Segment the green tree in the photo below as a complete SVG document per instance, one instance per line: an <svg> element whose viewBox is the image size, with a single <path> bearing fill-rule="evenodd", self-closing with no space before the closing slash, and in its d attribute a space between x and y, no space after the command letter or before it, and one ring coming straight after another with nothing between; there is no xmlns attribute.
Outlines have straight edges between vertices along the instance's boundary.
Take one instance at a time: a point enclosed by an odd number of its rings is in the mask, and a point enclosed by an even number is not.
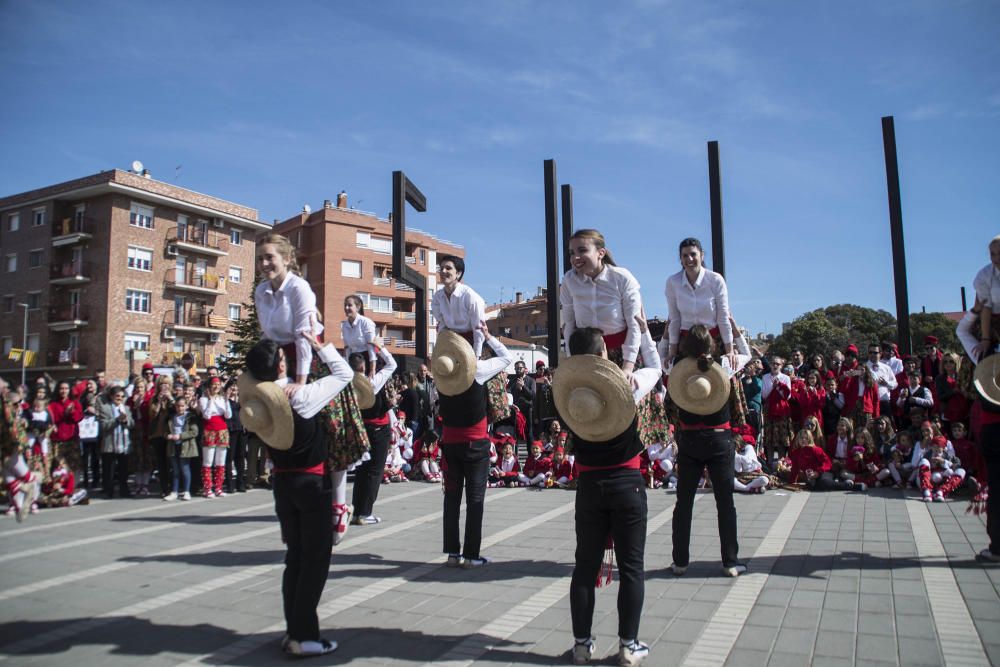
<svg viewBox="0 0 1000 667"><path fill-rule="evenodd" d="M914 352L922 352L924 338L928 335L935 335L939 340L939 347L946 351L961 353L963 349L956 335L956 323L948 318L943 313L937 312L930 313L914 313L910 315L910 322L912 341Z"/></svg>
<svg viewBox="0 0 1000 667"><path fill-rule="evenodd" d="M836 325L826 315L824 309L819 309L802 315L795 320L780 334L768 348L768 354L788 358L794 349L800 348L808 354L818 352L827 356L832 349L845 346L849 336L847 329Z"/></svg>
<svg viewBox="0 0 1000 667"><path fill-rule="evenodd" d="M233 323L229 331L234 337L231 341L230 348L222 359L217 362L221 373L230 377L245 369L245 355L262 337L255 302L255 296L256 286L260 280L259 274L255 279L254 288L251 292L249 303L243 303L245 314L243 318Z"/></svg>

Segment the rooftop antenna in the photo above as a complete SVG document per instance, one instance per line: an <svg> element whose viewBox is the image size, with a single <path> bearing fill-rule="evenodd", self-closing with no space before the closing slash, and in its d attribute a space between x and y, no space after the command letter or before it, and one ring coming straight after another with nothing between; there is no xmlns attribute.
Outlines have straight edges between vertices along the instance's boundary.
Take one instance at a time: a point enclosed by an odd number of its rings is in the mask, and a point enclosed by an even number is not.
<svg viewBox="0 0 1000 667"><path fill-rule="evenodd" d="M134 160L131 165L133 173L139 174L143 172L144 166L142 162L138 160Z"/></svg>

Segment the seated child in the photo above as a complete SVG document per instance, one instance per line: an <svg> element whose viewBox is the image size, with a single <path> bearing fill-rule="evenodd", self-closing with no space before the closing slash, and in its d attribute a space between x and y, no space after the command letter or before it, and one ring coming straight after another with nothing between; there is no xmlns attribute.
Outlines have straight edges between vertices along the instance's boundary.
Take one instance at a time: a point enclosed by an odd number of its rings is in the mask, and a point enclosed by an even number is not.
<svg viewBox="0 0 1000 667"><path fill-rule="evenodd" d="M544 458L542 454L542 442L536 441L531 444L530 454L525 463L522 472L518 477L520 482L523 486L543 488L547 478L551 476L551 463L550 459Z"/></svg>
<svg viewBox="0 0 1000 667"><path fill-rule="evenodd" d="M59 457L56 462L56 466L52 471L49 480L42 485L40 504L46 507L67 507L79 504L84 505L89 504L86 489L75 490L75 474L68 468L65 458Z"/></svg>
<svg viewBox="0 0 1000 667"><path fill-rule="evenodd" d="M973 494L978 493L981 487L981 480L986 480L986 467L980 447L966 438L966 427L960 420L951 423L952 444L956 454L966 472L966 485L972 489Z"/></svg>
<svg viewBox="0 0 1000 667"><path fill-rule="evenodd" d="M770 479L763 472L761 464L756 454L756 444L752 436L745 436L733 434L733 441L735 449L734 465L735 471L734 490L746 493L764 493Z"/></svg>
<svg viewBox="0 0 1000 667"><path fill-rule="evenodd" d="M948 452L948 440L939 434L930 441L930 446L922 451L923 457L919 462L919 477L922 494L924 501L942 502L945 496L950 495L964 483L966 472L963 468L958 467L959 460Z"/></svg>
<svg viewBox="0 0 1000 667"><path fill-rule="evenodd" d="M491 488L519 486L519 480L520 466L516 456L514 454L514 446L509 442L505 442L502 447L501 451L502 455L495 465L491 467L488 480L488 484Z"/></svg>
<svg viewBox="0 0 1000 667"><path fill-rule="evenodd" d="M668 480L673 472L677 453L677 445L674 440L671 432L665 432L665 436L662 441L649 444L642 456L643 461L646 465L643 469L643 474L649 488L661 488L666 480Z"/></svg>
<svg viewBox="0 0 1000 667"><path fill-rule="evenodd" d="M569 488L574 479L573 468L573 464L566 459L564 447L558 446L553 451L551 461L550 476L546 481L546 486L551 487L555 486L565 489Z"/></svg>
<svg viewBox="0 0 1000 667"><path fill-rule="evenodd" d="M409 480L406 475L410 466L404 460L399 446L390 445L387 455L382 482L384 484L391 483L408 482Z"/></svg>
<svg viewBox="0 0 1000 667"><path fill-rule="evenodd" d="M414 465L418 468L424 480L431 483L442 481L441 469L439 464L441 456L440 448L438 443L439 437L436 431L430 429L424 433L423 437L415 443Z"/></svg>
<svg viewBox="0 0 1000 667"><path fill-rule="evenodd" d="M832 472L832 462L823 449L815 444L809 431L800 430L793 443L793 448L789 453L791 468L789 477L792 483L802 482L811 491L848 490L854 487L853 481L835 478Z"/></svg>
<svg viewBox="0 0 1000 667"><path fill-rule="evenodd" d="M561 429L561 424L557 419L553 419L550 423L543 440L543 446L545 453L550 454L556 447L560 446L565 447L568 434Z"/></svg>
<svg viewBox="0 0 1000 667"><path fill-rule="evenodd" d="M892 447L888 464L888 469L897 488L905 488L915 469L912 459L914 454L914 441L910 430L901 430L896 435L896 443Z"/></svg>
<svg viewBox="0 0 1000 667"><path fill-rule="evenodd" d="M19 417L20 410L19 397L15 392L9 392L4 398L2 409L3 420L0 424L0 457L2 457L4 481L10 505L7 514L13 514L19 523L23 520L34 504L39 491L38 479L27 463L23 454L28 445L24 429L24 423Z"/></svg>
<svg viewBox="0 0 1000 667"><path fill-rule="evenodd" d="M855 486L855 490L863 491L891 475L887 470L881 469L881 459L878 454L873 436L868 429L859 429L855 434L854 442L845 465L847 473L852 476Z"/></svg>

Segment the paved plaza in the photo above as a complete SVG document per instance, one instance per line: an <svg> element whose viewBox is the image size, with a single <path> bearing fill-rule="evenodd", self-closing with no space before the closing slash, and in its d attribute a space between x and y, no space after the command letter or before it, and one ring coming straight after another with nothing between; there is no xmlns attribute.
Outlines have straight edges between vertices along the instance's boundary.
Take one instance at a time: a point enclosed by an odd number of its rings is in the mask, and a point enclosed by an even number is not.
<svg viewBox="0 0 1000 667"><path fill-rule="evenodd" d="M647 588L640 637L652 646L648 665L1000 665L1000 569L975 563L971 556L986 545L983 518L965 514L965 500L926 505L913 495L877 490L869 494L768 492L765 496L737 496L741 553L750 563L750 574L734 580L721 576L714 499L700 492L695 507L691 567L681 579L670 574L670 528L674 494L650 490L646 556ZM220 499L165 503L157 499L93 502L90 506L42 512L19 526L9 518L1 524L0 663L12 665L71 665L284 664L278 645L283 629L279 587L283 550L269 492L259 490ZM335 654L310 660L310 664L401 665L569 665L570 630L568 596L574 545L572 492L492 488L487 495L484 552L496 562L480 570L445 569L440 549L441 491L437 485L411 483L383 486L376 510L385 520L375 527L353 527L333 555L331 575L319 611L325 634L341 643ZM595 624L599 664L615 664L617 582L599 591Z"/></svg>

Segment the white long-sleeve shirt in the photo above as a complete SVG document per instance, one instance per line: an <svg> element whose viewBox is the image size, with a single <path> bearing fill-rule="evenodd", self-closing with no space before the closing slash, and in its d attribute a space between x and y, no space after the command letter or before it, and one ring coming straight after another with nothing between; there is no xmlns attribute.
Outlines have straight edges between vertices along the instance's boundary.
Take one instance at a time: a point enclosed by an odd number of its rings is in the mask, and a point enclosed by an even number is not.
<svg viewBox="0 0 1000 667"><path fill-rule="evenodd" d="M255 291L255 305L263 337L273 340L282 346L294 342L296 350L296 376L308 375L312 360L312 347L299 333L310 332L318 336L323 330L323 326L320 322L315 295L309 283L299 276L289 272L279 288L274 289L269 281L260 282Z"/></svg>
<svg viewBox="0 0 1000 667"><path fill-rule="evenodd" d="M376 324L369 318L359 313L352 324L349 320L344 320L340 326L345 348L345 358L353 353L364 354L371 361L376 361L376 353L372 343L376 336Z"/></svg>
<svg viewBox="0 0 1000 667"><path fill-rule="evenodd" d="M990 308L996 314L1000 309L1000 270L991 263L981 269L976 275L973 282L976 298L982 303L984 307Z"/></svg>
<svg viewBox="0 0 1000 667"><path fill-rule="evenodd" d="M354 372L343 358L332 345L327 344L318 352L318 356L321 361L327 364L331 371L330 375L304 385L291 397L290 404L293 410L304 418L311 418L317 414L353 380ZM276 385L283 386L289 384L290 378L284 377L276 381Z"/></svg>
<svg viewBox="0 0 1000 667"><path fill-rule="evenodd" d="M762 400L765 401L767 400L774 387L774 382L777 381L783 383L791 391L791 380L785 373L778 373L776 377L773 373L768 373L762 376Z"/></svg>
<svg viewBox="0 0 1000 667"><path fill-rule="evenodd" d="M896 388L898 384L892 369L885 363L881 362L874 363L868 360L865 364L875 377L878 384L879 401L890 401L890 391ZM858 395L863 396L865 389L864 382L858 382Z"/></svg>
<svg viewBox="0 0 1000 667"><path fill-rule="evenodd" d="M228 399L221 394L215 397L203 396L198 400L199 412L206 419L216 416L226 419L232 419L232 414L231 405Z"/></svg>
<svg viewBox="0 0 1000 667"><path fill-rule="evenodd" d="M385 363L382 369L375 373L373 380L372 378L373 391L376 395L381 390L392 376L396 369L397 365L393 357L385 348L381 348L378 354Z"/></svg>
<svg viewBox="0 0 1000 667"><path fill-rule="evenodd" d="M481 322L485 320L485 303L481 296L463 283L457 283L453 293L449 296L443 287L434 293L431 304L431 312L437 323L438 330L446 329L457 332L473 332L473 347L477 360L481 353L484 340L484 335L479 328Z"/></svg>
<svg viewBox="0 0 1000 667"><path fill-rule="evenodd" d="M480 384L484 384L497 374L503 371L513 363L513 357L509 350L496 338L489 338L488 343L496 356L490 359L482 360L477 361L475 376L475 381Z"/></svg>
<svg viewBox="0 0 1000 667"><path fill-rule="evenodd" d="M688 330L695 325L700 324L710 328L718 327L723 343L733 344L733 333L731 325L727 286L723 276L702 267L694 285L689 282L683 270L667 278L665 289L669 316L668 337L669 345L679 344L681 330Z"/></svg>
<svg viewBox="0 0 1000 667"><path fill-rule="evenodd" d="M746 473L761 471L761 465L755 451L753 446L747 444L742 451L735 454L734 461L734 473Z"/></svg>
<svg viewBox="0 0 1000 667"><path fill-rule="evenodd" d="M979 342L973 332L973 326L979 320L979 315L969 310L962 318L956 328L956 334L960 342L974 365L978 365L978 361L973 353L973 349Z"/></svg>
<svg viewBox="0 0 1000 667"><path fill-rule="evenodd" d="M598 327L606 336L628 330L621 350L624 361L635 363L640 345L640 329L635 317L641 315L642 305L639 283L627 269L606 264L595 279L572 270L564 274L560 290L561 321L568 354L568 342L575 329L586 327Z"/></svg>

